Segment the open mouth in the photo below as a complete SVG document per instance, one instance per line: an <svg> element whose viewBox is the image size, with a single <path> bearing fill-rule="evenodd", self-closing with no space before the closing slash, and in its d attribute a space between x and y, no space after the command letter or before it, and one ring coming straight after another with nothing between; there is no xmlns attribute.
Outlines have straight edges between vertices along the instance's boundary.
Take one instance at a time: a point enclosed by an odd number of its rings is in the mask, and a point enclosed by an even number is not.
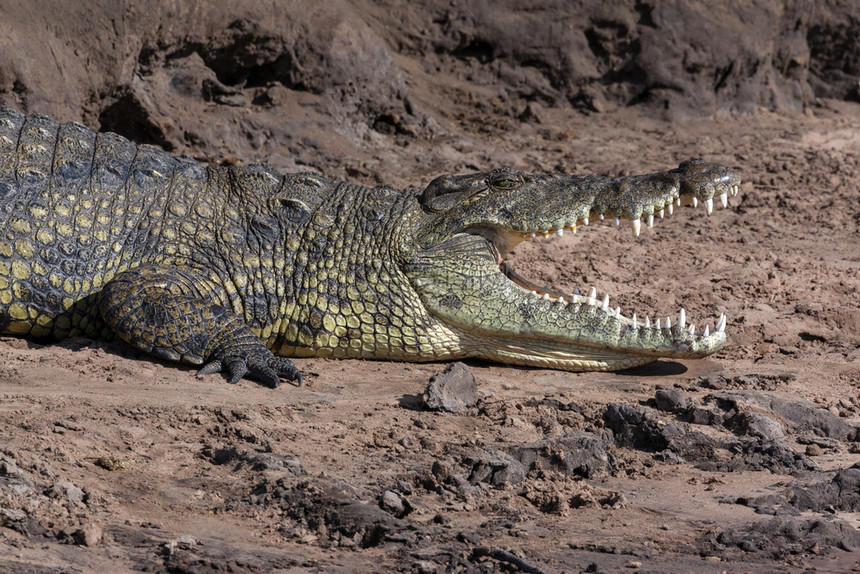
<svg viewBox="0 0 860 574"><path fill-rule="evenodd" d="M675 320L670 317L659 318L653 323L647 314L643 319L635 312L627 316L622 314L620 307L611 307L609 294L599 298L593 286L584 294L577 289L569 293L555 290L547 285L540 286L519 275L503 258L520 242L540 237L549 238L562 236L567 231L575 234L580 226L588 226L590 222L588 216L552 229L521 232L510 231L489 233L482 233L492 246L495 252L500 272L518 287L536 299L562 308L572 305L576 307L588 306L623 324L623 330L652 329L675 329L686 332L693 337L707 338L716 333L723 334L726 326L726 315L720 314L713 327L705 325L701 332L697 330L695 324L689 322L684 308L680 309ZM697 208L699 200L693 195L684 201L679 197L642 218L629 220L630 227L634 235L638 237L641 233L643 224L649 228L653 228L655 224L655 215L661 219L674 213L674 208L686 204ZM718 196L720 205L727 208L729 195L734 196L738 194L738 186L734 185ZM709 216L714 210L714 197L701 201L706 212ZM621 225L621 217L613 217L617 227ZM599 220L605 220L604 214L596 214Z"/></svg>

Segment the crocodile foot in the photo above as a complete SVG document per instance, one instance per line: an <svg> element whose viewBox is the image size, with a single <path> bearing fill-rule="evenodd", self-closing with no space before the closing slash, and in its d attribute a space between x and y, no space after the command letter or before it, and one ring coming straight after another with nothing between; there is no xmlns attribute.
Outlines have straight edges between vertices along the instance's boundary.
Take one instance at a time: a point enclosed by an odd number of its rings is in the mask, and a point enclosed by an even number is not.
<svg viewBox="0 0 860 574"><path fill-rule="evenodd" d="M282 377L295 382L297 386L302 386L303 382L301 373L289 359L275 356L267 348L261 344L260 349L236 354L231 352L220 358L216 358L205 365L196 373L199 377L224 371L228 373L228 383L234 384L247 375L265 384L271 388L277 388Z"/></svg>

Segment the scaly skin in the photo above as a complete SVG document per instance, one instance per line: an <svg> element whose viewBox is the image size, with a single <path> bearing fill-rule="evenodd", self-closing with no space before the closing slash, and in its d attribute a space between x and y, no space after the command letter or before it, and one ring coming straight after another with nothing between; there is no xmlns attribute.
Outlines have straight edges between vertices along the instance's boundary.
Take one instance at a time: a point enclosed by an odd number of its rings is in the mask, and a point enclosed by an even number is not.
<svg viewBox="0 0 860 574"><path fill-rule="evenodd" d="M658 359L703 357L717 350L725 340L723 317L712 332L691 332L683 325L653 327L607 308L593 296L546 294L515 274L501 260L517 243L540 234L559 233L597 216L629 219L637 236L641 220L679 204L704 201L710 212L714 197L736 193L740 180L736 171L700 160L685 161L678 169L649 175L616 178L530 174L509 170L437 178L422 192L333 182L314 174L279 175L263 165L240 168L205 166L169 156L150 146L135 146L116 134L96 134L75 123L59 125L46 117L3 110L0 121L0 333L55 340L77 335L120 338L157 356L203 367L199 373L226 371L232 383L247 374L275 387L282 377L300 381L302 377L286 357L353 357L415 361L443 360L469 357L570 370L610 370Z"/></svg>

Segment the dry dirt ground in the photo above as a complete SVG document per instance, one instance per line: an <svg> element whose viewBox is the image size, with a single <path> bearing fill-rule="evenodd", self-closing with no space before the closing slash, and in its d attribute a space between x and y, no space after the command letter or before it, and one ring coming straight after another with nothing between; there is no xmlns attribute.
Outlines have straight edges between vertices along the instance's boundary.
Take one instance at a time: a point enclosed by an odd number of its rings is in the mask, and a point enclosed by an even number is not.
<svg viewBox="0 0 860 574"><path fill-rule="evenodd" d="M605 174L642 173L670 168L693 156L737 167L744 176L741 194L708 218L703 207L679 209L638 238L609 222L594 222L573 236L524 243L509 259L528 278L568 291L595 287L628 313L674 318L684 305L689 322L713 324L720 312L728 315L728 344L705 361L665 361L619 373L568 373L469 362L480 392L477 404L457 414L425 410L421 399L429 378L445 365L299 359L306 386L270 389L246 380L230 387L218 374L197 379L191 369L153 360L119 343L75 339L50 345L0 337L0 570L7 572L756 572L860 572L860 106L855 102L811 97L795 109L756 108L740 115L716 109L697 117L650 105L619 106L598 97L559 106L527 102L462 70L492 66L473 53L461 54L456 74L441 64L430 70L407 46L379 56L400 75L410 103L404 115L376 110L376 122L365 122L361 104L331 116L324 90L300 90L244 78L231 88L211 78L210 60L188 51L149 68L143 62L123 90L65 111L23 84L3 95L3 104L113 129L122 118L134 124L131 135L204 160L255 161L268 157L280 169L310 169L362 182L422 187L435 175L508 165L521 169ZM146 99L159 86L172 93L163 100ZM288 135L262 129L283 119ZM346 36L366 47L364 33Z"/></svg>

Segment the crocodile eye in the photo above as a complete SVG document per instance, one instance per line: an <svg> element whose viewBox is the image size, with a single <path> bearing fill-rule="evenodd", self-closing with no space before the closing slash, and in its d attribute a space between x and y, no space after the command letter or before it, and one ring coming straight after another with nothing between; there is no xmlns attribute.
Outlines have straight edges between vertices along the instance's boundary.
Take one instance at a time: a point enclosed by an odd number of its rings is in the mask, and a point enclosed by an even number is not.
<svg viewBox="0 0 860 574"><path fill-rule="evenodd" d="M519 178L511 176L507 174L498 174L494 177L491 177L489 183L491 186L497 189L514 189L520 186L522 182Z"/></svg>

